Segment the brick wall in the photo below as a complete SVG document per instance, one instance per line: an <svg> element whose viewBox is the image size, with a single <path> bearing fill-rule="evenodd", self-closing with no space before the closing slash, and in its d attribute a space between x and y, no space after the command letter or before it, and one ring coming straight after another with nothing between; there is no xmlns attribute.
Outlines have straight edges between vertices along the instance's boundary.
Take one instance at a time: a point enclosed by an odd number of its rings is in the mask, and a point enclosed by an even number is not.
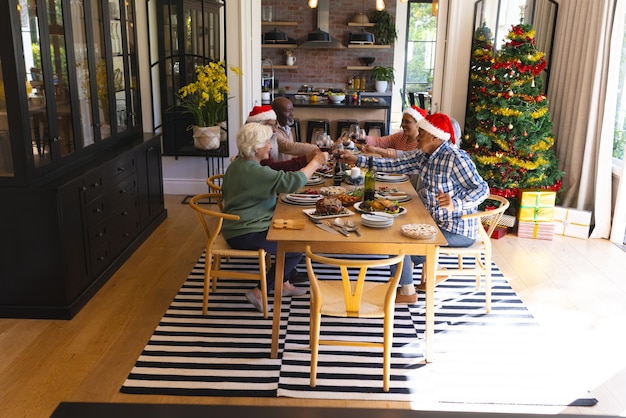
<svg viewBox="0 0 626 418"><path fill-rule="evenodd" d="M388 49L357 49L353 48L337 49L293 49L293 53L297 60L295 69L275 69L275 79L279 81L279 87L290 87L291 92L299 87L299 83L312 85L316 87L327 87L345 84L350 77L365 75L367 82L367 90L374 91L374 83L367 71L347 70L346 66L363 66L358 57L371 56L377 58L372 66L380 65L391 66L393 62L393 53L395 45ZM297 22L297 26L276 26L279 30L283 31L299 45L307 40L308 34L317 29L317 9L309 9L306 0L295 1L289 0L262 0L262 5L273 6L273 20ZM357 13L362 12L371 17L375 9L375 0L331 0L329 30L331 36L347 46L350 32L357 32L361 28L347 25ZM285 65L284 49L262 48L262 57L271 59L274 65ZM386 10L395 17L395 1L386 1ZM262 33L274 30L272 25L262 25ZM372 27L365 30L372 31Z"/></svg>

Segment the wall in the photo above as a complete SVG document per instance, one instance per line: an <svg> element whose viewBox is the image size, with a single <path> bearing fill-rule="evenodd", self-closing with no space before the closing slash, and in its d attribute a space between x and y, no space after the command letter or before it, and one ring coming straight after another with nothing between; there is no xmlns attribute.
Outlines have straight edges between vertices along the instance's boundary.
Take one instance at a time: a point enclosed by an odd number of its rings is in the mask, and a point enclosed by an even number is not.
<svg viewBox="0 0 626 418"><path fill-rule="evenodd" d="M243 77L230 77L229 84L233 98L229 103L229 120L231 128L229 132L230 155L236 155L235 135L252 107L261 102L261 58L266 52L260 48L261 30L261 2L257 0L227 0L226 5L227 49L227 62L242 69ZM473 0L440 0L440 21L437 64L437 70L442 77L436 78L433 93L436 110L448 113L461 122L464 118L473 18ZM206 192L207 161L200 157L163 157L164 190L166 194L176 194L189 195ZM355 57L363 56L365 50L344 50L338 57L336 71L327 71L324 66L315 66L316 72L307 69L310 58L327 56L330 52L295 50L298 57L298 72L293 74L276 72L281 85L298 77L317 77L313 80L337 80L338 84L346 80L348 72L342 68L354 64ZM404 50L407 3L386 0L387 9L397 15L398 47L386 51L374 50L382 58L373 65L391 61L396 69L396 79L403 80ZM151 43L148 37L148 31L139 29L138 42L140 52L144 130L152 131L150 69L147 51ZM344 26L362 6L363 1L351 0L331 1L331 17L333 10L339 10L337 28L340 37L356 28ZM393 85L392 128L397 127L401 116L400 85ZM296 7L310 14L307 29L298 28L298 35L303 37L310 32L317 21L315 12L306 6L306 0L298 0ZM147 7L138 0L137 9L137 23L139 28L147 28ZM331 18L331 35L337 37L332 28L333 17ZM297 3L280 0L286 4ZM147 3L149 8L155 1ZM366 0L373 4L374 0Z"/></svg>
<svg viewBox="0 0 626 418"><path fill-rule="evenodd" d="M297 59L295 69L275 69L275 76L279 81L279 86L291 91L297 90L302 83L321 87L330 86L344 87L350 76L365 76L367 81L367 90L374 91L374 83L367 71L346 70L346 66L363 66L358 57L370 56L377 58L372 67L378 65L389 66L393 65L393 55L394 51L393 47L385 49L358 49L354 48L334 49L316 49L296 48L292 50ZM273 6L274 20L296 22L296 26L275 26L278 30L283 31L299 45L308 40L308 34L316 30L318 13L316 9L309 8L306 1L273 0L263 0L262 6ZM371 22L375 11L374 0L361 1L357 0L331 0L329 8L329 34L344 45L349 45L349 32L358 32L361 28L348 25L357 13L362 12L369 17ZM284 48L271 48L262 46L263 58L269 58L276 65L285 65ZM396 8L393 1L387 1L385 10L395 17ZM268 32L274 29L273 25L263 24L262 32ZM371 33L373 28L367 26L365 29Z"/></svg>

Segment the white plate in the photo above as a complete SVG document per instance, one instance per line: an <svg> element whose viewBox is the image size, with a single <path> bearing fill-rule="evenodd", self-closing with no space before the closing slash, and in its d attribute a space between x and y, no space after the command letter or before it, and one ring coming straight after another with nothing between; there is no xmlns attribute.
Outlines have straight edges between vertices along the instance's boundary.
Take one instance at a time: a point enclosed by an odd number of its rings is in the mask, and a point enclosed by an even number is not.
<svg viewBox="0 0 626 418"><path fill-rule="evenodd" d="M394 222L394 217L384 217L375 215L361 214L361 223L362 225L374 228L385 228L391 226Z"/></svg>
<svg viewBox="0 0 626 418"><path fill-rule="evenodd" d="M381 173L377 173L377 175L376 180L382 182L388 182L395 183L404 182L409 180L408 176L404 174L399 174Z"/></svg>
<svg viewBox="0 0 626 418"><path fill-rule="evenodd" d="M358 211L364 214L373 214L394 217L406 214L407 213L407 209L401 206L400 205L400 210L399 212L395 214L379 211L371 211L363 210L362 211L361 206L363 202L357 202L352 206Z"/></svg>
<svg viewBox="0 0 626 418"><path fill-rule="evenodd" d="M323 177L313 174L310 179L307 180L306 185L316 185L323 184L325 181Z"/></svg>
<svg viewBox="0 0 626 418"><path fill-rule="evenodd" d="M280 196L280 200L284 203L291 205L299 206L304 207L308 207L315 206L315 201L306 202L303 202L291 200L287 197L288 196L284 194Z"/></svg>
<svg viewBox="0 0 626 418"><path fill-rule="evenodd" d="M310 209L303 209L304 213L311 218L316 219L326 219L340 217L350 216L356 214L350 210L346 208L344 208L344 212L339 214L327 215L322 216L318 215L315 215L316 210L317 209L314 208Z"/></svg>
<svg viewBox="0 0 626 418"><path fill-rule="evenodd" d="M411 200L413 198L412 197L406 194L399 195L387 194L381 194L377 192L375 195L376 198L381 198L396 201L399 203L403 203Z"/></svg>
<svg viewBox="0 0 626 418"><path fill-rule="evenodd" d="M296 193L292 194L287 194L285 195L288 200L301 203L313 203L313 204L318 200L323 197L322 195L304 194L299 194Z"/></svg>

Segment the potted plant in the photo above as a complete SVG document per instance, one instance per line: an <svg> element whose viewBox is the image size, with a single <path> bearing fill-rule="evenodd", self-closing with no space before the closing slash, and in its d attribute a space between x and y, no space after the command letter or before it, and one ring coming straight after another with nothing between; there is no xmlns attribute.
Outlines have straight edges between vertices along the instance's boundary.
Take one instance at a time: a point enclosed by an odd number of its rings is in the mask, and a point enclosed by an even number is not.
<svg viewBox="0 0 626 418"><path fill-rule="evenodd" d="M229 90L225 62L219 61L196 67L196 80L180 88L178 92L178 103L173 107L185 113L189 113L193 116L194 122L193 128L194 146L204 150L216 149L220 146L221 131L225 126L227 103ZM242 71L237 67L229 67L235 74L240 75Z"/></svg>
<svg viewBox="0 0 626 418"><path fill-rule="evenodd" d="M388 87L389 82L394 82L394 68L385 66L376 66L371 70L372 76L375 81L376 91L381 93L386 91Z"/></svg>
<svg viewBox="0 0 626 418"><path fill-rule="evenodd" d="M375 11L372 20L375 24L373 30L375 37L376 44L388 45L393 44L397 38L397 34L394 17L385 10L380 11Z"/></svg>

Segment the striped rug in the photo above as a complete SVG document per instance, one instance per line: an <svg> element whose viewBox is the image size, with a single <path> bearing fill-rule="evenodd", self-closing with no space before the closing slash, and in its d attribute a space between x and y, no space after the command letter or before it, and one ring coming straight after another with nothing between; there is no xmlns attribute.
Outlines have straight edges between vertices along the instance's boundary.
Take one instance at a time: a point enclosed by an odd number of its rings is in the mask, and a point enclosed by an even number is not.
<svg viewBox="0 0 626 418"><path fill-rule="evenodd" d="M308 312L309 296L284 298L281 315L280 358L270 360L271 318L265 319L246 300L244 294L253 286L252 282L220 280L217 292L210 295L208 316L201 316L202 287L204 260L202 255L160 322L121 389L123 393L241 397L289 397L300 398L411 401L416 407L431 408L460 403L479 404L564 406L577 402L582 405L595 403L576 380L575 353L557 352L497 267L493 264L492 313L484 314L484 292L476 289L473 277L453 276L436 287L434 362L424 363L424 306L423 293L415 305L396 306L391 372L391 387L388 393L382 392L382 355L379 350L354 348L320 347L317 387L309 387ZM339 333L353 339L382 339L382 320L322 318L322 334ZM239 270L256 268L249 260L232 259L227 267ZM384 281L389 276L388 267L372 270L372 276ZM321 277L336 277L336 272L317 266ZM439 260L442 265L452 265L454 258ZM420 267L415 267L414 276L421 277ZM302 263L298 270L306 271Z"/></svg>

